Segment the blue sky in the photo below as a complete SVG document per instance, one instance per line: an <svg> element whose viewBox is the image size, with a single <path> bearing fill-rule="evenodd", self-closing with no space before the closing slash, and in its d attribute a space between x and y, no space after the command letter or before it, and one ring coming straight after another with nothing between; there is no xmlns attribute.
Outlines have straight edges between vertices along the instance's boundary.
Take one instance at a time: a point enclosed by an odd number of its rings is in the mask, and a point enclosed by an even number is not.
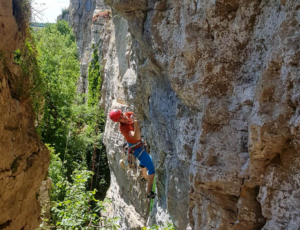
<svg viewBox="0 0 300 230"><path fill-rule="evenodd" d="M32 6L33 8L33 13L36 15L33 15L34 19L34 21L39 22L45 22L43 23L49 22L51 23L56 22L57 16L61 14L62 10L63 9L68 7L69 5L69 0L33 0Z"/></svg>

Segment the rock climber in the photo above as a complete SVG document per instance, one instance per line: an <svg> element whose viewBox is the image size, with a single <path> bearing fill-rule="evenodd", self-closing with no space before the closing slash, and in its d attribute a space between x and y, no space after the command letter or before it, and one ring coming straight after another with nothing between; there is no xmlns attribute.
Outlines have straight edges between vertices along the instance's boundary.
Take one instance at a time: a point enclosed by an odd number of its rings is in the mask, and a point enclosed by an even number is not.
<svg viewBox="0 0 300 230"><path fill-rule="evenodd" d="M133 112L123 112L118 109L112 109L109 114L110 119L115 122L119 122L119 129L122 134L125 138L127 142L129 147L134 150L133 155L139 159L143 174L146 174L145 166L148 170L148 177L147 194L147 198L151 198L151 199L155 197L155 193L152 191L152 187L155 175L155 171L153 163L152 158L145 150L141 140L140 128L137 120Z"/></svg>

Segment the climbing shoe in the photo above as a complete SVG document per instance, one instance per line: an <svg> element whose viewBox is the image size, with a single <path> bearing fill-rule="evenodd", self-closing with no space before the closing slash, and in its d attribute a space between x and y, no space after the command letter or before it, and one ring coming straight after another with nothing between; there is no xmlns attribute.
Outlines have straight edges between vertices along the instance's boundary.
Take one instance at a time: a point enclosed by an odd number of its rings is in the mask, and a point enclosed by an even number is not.
<svg viewBox="0 0 300 230"><path fill-rule="evenodd" d="M151 190L150 194L147 195L148 200L149 199L151 199L155 198L156 194L152 191Z"/></svg>

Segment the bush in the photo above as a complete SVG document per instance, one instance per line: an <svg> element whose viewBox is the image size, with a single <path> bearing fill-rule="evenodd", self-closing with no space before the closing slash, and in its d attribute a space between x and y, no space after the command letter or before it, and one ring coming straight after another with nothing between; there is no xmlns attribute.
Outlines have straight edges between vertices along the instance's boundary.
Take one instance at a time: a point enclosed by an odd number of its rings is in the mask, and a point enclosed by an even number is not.
<svg viewBox="0 0 300 230"><path fill-rule="evenodd" d="M49 229L53 228L58 229L114 229L118 228L117 222L119 218L114 218L110 219L100 215L100 212L105 213L105 206L111 202L107 199L100 201L95 198L96 190L90 191L87 190L87 184L90 178L93 173L79 166L72 174L70 182L66 177L66 171L58 154L55 153L54 149L47 145L50 151L51 159L49 170L49 176L52 180L52 184L53 186L50 194L51 206L51 218L50 220L42 218L43 222L40 227L40 229Z"/></svg>
<svg viewBox="0 0 300 230"><path fill-rule="evenodd" d="M38 130L44 142L49 143L51 155L51 162L49 170L49 176L53 182L53 187L50 195L51 201L51 219L44 221L42 229L53 226L57 229L97 229L105 227L105 229L116 229L116 219L108 219L100 215L100 210L103 211L106 203L98 200L96 198L104 199L110 178L105 148L102 142L102 133L104 132L105 118L103 111L99 108L98 103L100 96L101 78L100 74L101 68L99 64L96 50L89 70L89 91L87 95L78 95L76 91L77 80L80 75L77 49L74 36L71 29L66 21L59 21L55 24L51 24L37 31L35 36L38 50L38 63L45 86L43 93L45 100L42 116L38 116ZM94 181L92 171L97 172ZM92 188L99 188L99 194L96 189L92 190ZM87 190L91 185L91 191Z"/></svg>

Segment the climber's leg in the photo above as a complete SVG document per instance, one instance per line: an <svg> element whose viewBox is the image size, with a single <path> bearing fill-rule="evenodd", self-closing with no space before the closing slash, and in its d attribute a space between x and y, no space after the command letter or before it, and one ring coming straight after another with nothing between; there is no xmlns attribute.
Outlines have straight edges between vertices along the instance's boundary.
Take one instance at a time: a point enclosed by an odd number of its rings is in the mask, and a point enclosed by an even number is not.
<svg viewBox="0 0 300 230"><path fill-rule="evenodd" d="M147 196L150 198L152 198L156 195L152 194L151 196L149 196L152 190L152 187L155 175L155 171L151 155L150 155L145 151L141 152L139 152L143 150L141 146L141 148L136 150L135 151L134 155L139 159L141 165L145 166L147 168L148 172L148 179L147 192Z"/></svg>
<svg viewBox="0 0 300 230"><path fill-rule="evenodd" d="M147 169L147 168L141 165L139 165L143 168L141 169L142 175L142 177L146 180L148 180Z"/></svg>
<svg viewBox="0 0 300 230"><path fill-rule="evenodd" d="M151 174L153 175L148 175L148 180L147 191L147 195L149 195L151 193L154 179L155 175L156 174Z"/></svg>
<svg viewBox="0 0 300 230"><path fill-rule="evenodd" d="M141 155L140 157L140 161L142 165L146 167L148 171L148 179L147 192L148 197L149 195L152 190L153 183L155 175L155 171L153 163L152 158L148 153L144 151Z"/></svg>

